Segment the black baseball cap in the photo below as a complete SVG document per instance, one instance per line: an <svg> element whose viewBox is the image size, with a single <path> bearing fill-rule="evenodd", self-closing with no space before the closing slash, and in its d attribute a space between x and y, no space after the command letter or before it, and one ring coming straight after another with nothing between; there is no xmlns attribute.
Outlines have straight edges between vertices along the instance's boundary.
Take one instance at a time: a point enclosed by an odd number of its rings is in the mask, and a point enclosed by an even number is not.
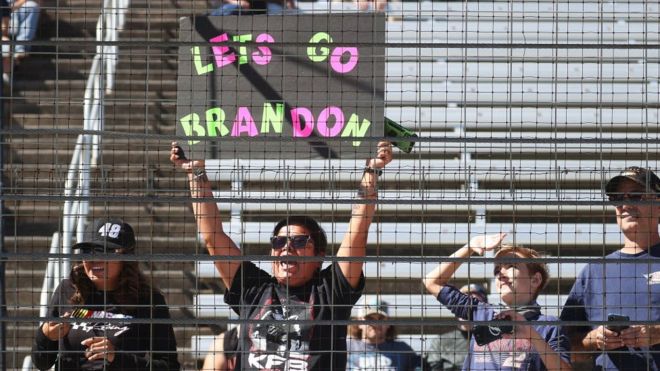
<svg viewBox="0 0 660 371"><path fill-rule="evenodd" d="M84 234L82 241L73 245L73 250L86 250L91 248L90 252L111 252L126 253L130 253L134 252L136 241L134 232L132 227L121 219L115 218L107 219L96 219L93 223L89 225Z"/></svg>
<svg viewBox="0 0 660 371"><path fill-rule="evenodd" d="M656 193L660 193L660 178L650 170L640 167L632 166L626 168L618 175L609 180L605 188L606 195L617 193L620 183L625 180L630 180L644 187L648 190Z"/></svg>

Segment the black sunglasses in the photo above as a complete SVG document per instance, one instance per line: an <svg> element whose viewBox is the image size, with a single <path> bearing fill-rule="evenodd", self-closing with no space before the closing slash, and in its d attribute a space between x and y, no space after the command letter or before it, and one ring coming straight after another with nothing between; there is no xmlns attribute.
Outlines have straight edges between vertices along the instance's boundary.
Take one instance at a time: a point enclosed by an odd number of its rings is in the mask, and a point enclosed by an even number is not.
<svg viewBox="0 0 660 371"><path fill-rule="evenodd" d="M270 239L271 244L273 249L278 250L284 248L290 241L290 246L296 249L301 249L305 248L308 242L312 237L308 235L297 235L295 236L272 236Z"/></svg>
<svg viewBox="0 0 660 371"><path fill-rule="evenodd" d="M646 194L644 193L619 193L617 194L612 194L608 195L609 201L612 202L622 202L624 201L639 202L643 200Z"/></svg>

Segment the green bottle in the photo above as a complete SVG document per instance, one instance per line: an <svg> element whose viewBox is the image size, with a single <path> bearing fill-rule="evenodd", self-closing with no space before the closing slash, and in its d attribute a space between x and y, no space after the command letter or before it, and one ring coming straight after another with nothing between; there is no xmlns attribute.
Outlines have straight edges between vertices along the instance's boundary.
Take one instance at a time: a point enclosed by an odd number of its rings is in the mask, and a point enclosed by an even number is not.
<svg viewBox="0 0 660 371"><path fill-rule="evenodd" d="M397 147L402 151L409 154L412 150L415 142L414 140L405 140L408 138L416 138L419 136L411 130L406 128L402 126L396 122L384 116L384 136L391 140L392 144Z"/></svg>

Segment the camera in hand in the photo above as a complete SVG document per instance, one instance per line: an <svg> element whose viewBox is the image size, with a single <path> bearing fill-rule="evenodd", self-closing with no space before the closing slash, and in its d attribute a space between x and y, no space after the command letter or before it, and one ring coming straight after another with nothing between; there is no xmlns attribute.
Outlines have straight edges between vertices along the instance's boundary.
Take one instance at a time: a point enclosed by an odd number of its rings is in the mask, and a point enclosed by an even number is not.
<svg viewBox="0 0 660 371"><path fill-rule="evenodd" d="M514 329L512 325L493 326L491 325L477 325L473 327L472 332L475 340L478 345L481 346L491 343L491 342L501 338L505 334L512 334Z"/></svg>
<svg viewBox="0 0 660 371"><path fill-rule="evenodd" d="M610 313L609 315L608 313L608 321L613 322L619 322L630 321L630 320L629 316L622 315ZM620 324L614 325L609 324L605 326L608 330L618 333L619 333L623 330L629 328L629 325L624 324Z"/></svg>

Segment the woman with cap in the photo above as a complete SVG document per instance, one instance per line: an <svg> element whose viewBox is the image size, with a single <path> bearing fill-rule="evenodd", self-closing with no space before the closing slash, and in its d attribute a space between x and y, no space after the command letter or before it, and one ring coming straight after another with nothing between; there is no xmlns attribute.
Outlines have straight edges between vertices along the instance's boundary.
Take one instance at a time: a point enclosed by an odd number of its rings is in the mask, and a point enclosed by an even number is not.
<svg viewBox="0 0 660 371"><path fill-rule="evenodd" d="M100 219L95 221L85 233L83 241L74 245L73 249L83 254L83 261L73 267L68 279L63 280L53 294L48 309L48 316L51 320L39 325L32 350L32 361L39 370L50 369L54 364L56 370L180 370L172 324L141 322L136 319L170 319L169 311L162 294L149 283L135 260L111 260L116 255L135 254L135 235L131 226L119 219ZM58 322L56 318L67 318Z"/></svg>
<svg viewBox="0 0 660 371"><path fill-rule="evenodd" d="M366 322L359 324L349 325L347 342L348 356L347 370L370 370L403 371L413 370L421 366L421 359L407 343L396 340L396 330L394 326L387 323L388 317L388 306L386 302L377 300L362 307L360 311L359 319Z"/></svg>

